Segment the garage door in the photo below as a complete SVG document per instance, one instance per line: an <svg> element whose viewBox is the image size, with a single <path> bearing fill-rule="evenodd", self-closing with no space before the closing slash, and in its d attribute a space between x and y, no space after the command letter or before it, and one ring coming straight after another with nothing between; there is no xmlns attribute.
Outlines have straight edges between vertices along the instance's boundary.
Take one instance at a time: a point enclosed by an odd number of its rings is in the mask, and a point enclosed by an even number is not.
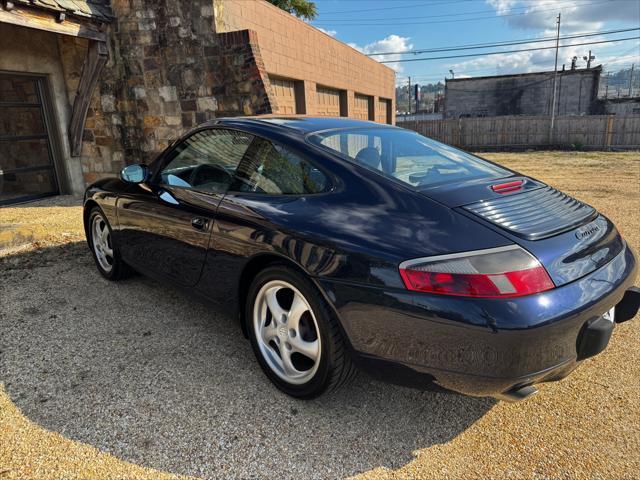
<svg viewBox="0 0 640 480"><path fill-rule="evenodd" d="M297 114L296 106L295 83L294 81L282 78L276 78L270 77L271 85L276 97L277 108L275 113L284 114Z"/></svg>
<svg viewBox="0 0 640 480"><path fill-rule="evenodd" d="M39 77L0 73L0 205L22 201L58 193L58 185L54 168L49 134L45 119L43 79Z"/></svg>
<svg viewBox="0 0 640 480"><path fill-rule="evenodd" d="M340 116L340 94L339 90L318 86L316 87L317 95L317 114L320 116Z"/></svg>
<svg viewBox="0 0 640 480"><path fill-rule="evenodd" d="M377 117L376 121L380 123L390 123L389 118L390 120L390 102L388 99L384 99L380 98L378 101L378 106Z"/></svg>
<svg viewBox="0 0 640 480"><path fill-rule="evenodd" d="M365 120L370 120L370 97L366 95L359 94L355 94L354 112L353 113L354 118Z"/></svg>

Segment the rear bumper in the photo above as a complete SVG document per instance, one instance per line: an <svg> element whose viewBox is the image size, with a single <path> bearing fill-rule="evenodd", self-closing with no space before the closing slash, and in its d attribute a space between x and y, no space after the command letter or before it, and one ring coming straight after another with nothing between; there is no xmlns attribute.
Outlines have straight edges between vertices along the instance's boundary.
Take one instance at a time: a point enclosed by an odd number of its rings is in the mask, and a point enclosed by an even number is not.
<svg viewBox="0 0 640 480"><path fill-rule="evenodd" d="M640 288L636 287L632 287L627 289L621 301L616 306L616 310L615 323L623 323L635 317L640 309Z"/></svg>
<svg viewBox="0 0 640 480"><path fill-rule="evenodd" d="M627 293L637 274L636 259L626 245L622 252L603 267L576 281L537 295L506 299L477 299L413 293L402 290L357 286L317 279L334 305L360 365L385 380L410 386L428 388L435 386L473 396L497 396L516 387L560 379L569 374L582 359L595 355L606 347L614 325L603 325L600 320L603 314L620 303L619 311L637 312L637 295Z"/></svg>

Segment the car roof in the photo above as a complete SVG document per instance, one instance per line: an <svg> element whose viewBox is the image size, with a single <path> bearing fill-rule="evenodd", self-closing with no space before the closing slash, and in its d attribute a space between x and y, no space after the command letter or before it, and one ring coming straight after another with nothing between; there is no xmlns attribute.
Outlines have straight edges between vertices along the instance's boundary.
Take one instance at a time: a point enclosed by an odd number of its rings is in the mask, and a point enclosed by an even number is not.
<svg viewBox="0 0 640 480"><path fill-rule="evenodd" d="M256 126L272 126L296 132L303 135L318 131L349 128L397 128L390 125L378 123L374 122L343 117L323 117L262 115L264 116L242 117L230 117L215 119L211 123L216 125L241 126L247 127Z"/></svg>

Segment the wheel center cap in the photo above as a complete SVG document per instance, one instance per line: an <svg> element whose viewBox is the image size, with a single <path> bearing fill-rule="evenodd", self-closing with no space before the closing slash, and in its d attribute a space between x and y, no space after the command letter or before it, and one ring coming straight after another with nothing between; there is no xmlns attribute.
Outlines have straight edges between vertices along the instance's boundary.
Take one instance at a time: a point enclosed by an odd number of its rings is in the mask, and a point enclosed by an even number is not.
<svg viewBox="0 0 640 480"><path fill-rule="evenodd" d="M285 339L287 334L287 328L284 326L280 326L278 330L278 335L281 339Z"/></svg>

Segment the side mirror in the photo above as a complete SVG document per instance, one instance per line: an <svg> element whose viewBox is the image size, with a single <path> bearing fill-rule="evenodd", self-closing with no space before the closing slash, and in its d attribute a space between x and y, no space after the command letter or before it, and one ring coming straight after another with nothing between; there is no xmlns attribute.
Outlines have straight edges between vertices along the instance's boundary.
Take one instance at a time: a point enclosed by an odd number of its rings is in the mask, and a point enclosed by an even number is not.
<svg viewBox="0 0 640 480"><path fill-rule="evenodd" d="M149 168L145 165L137 164L127 166L122 170L120 175L122 180L129 183L138 184L143 183L148 180L149 174Z"/></svg>

